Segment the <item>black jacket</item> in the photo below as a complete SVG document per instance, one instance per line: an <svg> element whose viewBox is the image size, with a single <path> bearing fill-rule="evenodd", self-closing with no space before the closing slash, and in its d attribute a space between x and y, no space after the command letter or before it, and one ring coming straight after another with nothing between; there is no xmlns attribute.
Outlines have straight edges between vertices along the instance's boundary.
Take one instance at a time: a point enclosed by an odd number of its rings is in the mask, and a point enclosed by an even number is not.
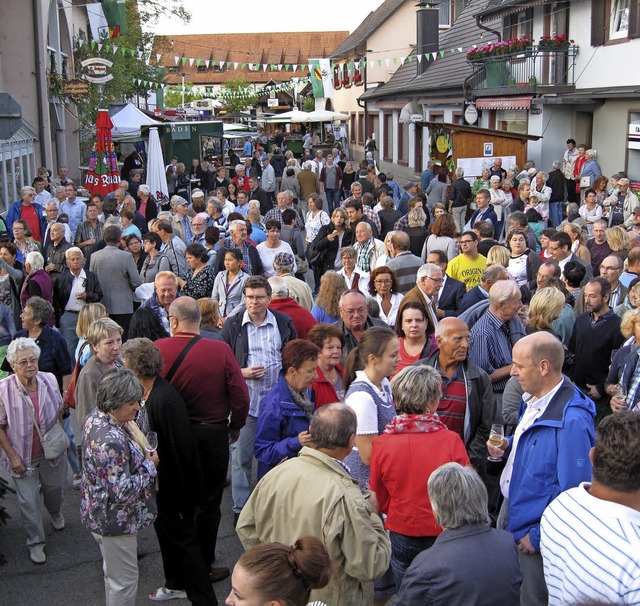
<svg viewBox="0 0 640 606"><path fill-rule="evenodd" d="M238 313L226 320L221 331L220 336L231 348L241 368L247 368L249 350L249 346L246 327L242 324L244 313ZM297 337L294 325L290 317L280 312L270 309L269 310L275 317L280 334L282 349L290 341Z"/></svg>
<svg viewBox="0 0 640 606"><path fill-rule="evenodd" d="M324 256L321 262L317 266L323 271L334 270L334 266L336 257L339 252L338 242L340 241L336 238L331 242L327 237L335 230L335 226L331 222L329 224L322 226L313 242L313 245L324 252ZM352 230L347 228L344 233L342 241L342 247L351 246L354 241L354 234Z"/></svg>
<svg viewBox="0 0 640 606"><path fill-rule="evenodd" d="M68 268L62 272L54 284L53 297L53 302L56 319L56 325L59 325L59 321L64 311L70 296L74 277ZM86 303L94 303L99 302L103 299L103 294L101 286L95 274L90 271L85 269L86 276L86 282L85 286L86 294Z"/></svg>
<svg viewBox="0 0 640 606"><path fill-rule="evenodd" d="M445 312L446 317L454 316L458 315L461 302L466 293L466 285L462 282L447 276L442 293L439 298L438 303L438 308Z"/></svg>
<svg viewBox="0 0 640 606"><path fill-rule="evenodd" d="M255 200L259 201L260 205L260 212L263 216L273 207L272 203L269 198L267 193L259 186L253 190L249 191L249 200Z"/></svg>
<svg viewBox="0 0 640 606"><path fill-rule="evenodd" d="M250 275L262 275L264 272L263 265L256 247L249 244L248 247L248 252L252 267L250 272L245 269L246 273L250 273ZM228 240L224 240L224 246L221 246L216 255L216 264L215 268L216 274L224 270L224 258L226 253L229 248Z"/></svg>

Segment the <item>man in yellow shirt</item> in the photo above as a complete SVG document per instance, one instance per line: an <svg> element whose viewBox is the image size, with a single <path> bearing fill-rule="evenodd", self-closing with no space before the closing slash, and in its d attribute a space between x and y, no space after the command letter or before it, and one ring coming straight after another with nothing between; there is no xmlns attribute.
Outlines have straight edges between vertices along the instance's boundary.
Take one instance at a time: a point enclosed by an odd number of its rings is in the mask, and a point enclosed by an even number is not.
<svg viewBox="0 0 640 606"><path fill-rule="evenodd" d="M446 272L449 277L464 282L466 287L467 292L480 283L482 275L486 268L487 260L485 256L478 254L478 235L473 231L465 231L462 235L459 242L462 253L453 259L448 266Z"/></svg>

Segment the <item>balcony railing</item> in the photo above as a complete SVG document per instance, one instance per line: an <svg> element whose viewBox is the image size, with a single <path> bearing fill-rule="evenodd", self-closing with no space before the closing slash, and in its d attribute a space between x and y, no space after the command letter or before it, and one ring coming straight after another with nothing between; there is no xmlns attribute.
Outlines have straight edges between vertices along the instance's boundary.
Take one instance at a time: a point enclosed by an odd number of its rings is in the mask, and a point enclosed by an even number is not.
<svg viewBox="0 0 640 606"><path fill-rule="evenodd" d="M511 92L535 91L542 87L570 87L574 85L575 69L575 63L579 50L577 44L561 48L550 48L533 46L520 52L476 58L470 61L477 72L470 81L471 87L476 90L485 89L507 89Z"/></svg>

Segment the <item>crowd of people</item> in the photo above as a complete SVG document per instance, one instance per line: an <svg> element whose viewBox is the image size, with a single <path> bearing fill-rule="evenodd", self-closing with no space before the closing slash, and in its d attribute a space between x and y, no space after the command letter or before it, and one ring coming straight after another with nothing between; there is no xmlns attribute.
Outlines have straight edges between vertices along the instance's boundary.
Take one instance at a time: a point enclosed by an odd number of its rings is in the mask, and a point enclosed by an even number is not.
<svg viewBox="0 0 640 606"><path fill-rule="evenodd" d="M0 244L0 355L4 360L0 385L0 460L14 482L32 563L46 562L44 522L40 493L54 529L63 530L62 498L67 486L81 491L81 519L102 552L107 605L135 604L138 585L137 532L154 524L166 578L148 598L158 601L186 598L198 605L218 604L213 587L232 572L215 561L221 516L230 516L246 552L234 567L227 604L346 605L397 604L545 604L640 603L640 364L640 206L624 174L602 179L594 151L569 140L566 153L547 176L533 166L502 168L499 157L471 184L460 167L453 176L429 162L419 181L399 185L366 157L357 170L336 151L299 162L279 148L242 151L246 163L217 168L207 179L197 159L191 165L201 189L180 188L186 168L174 157L166 172L173 195L166 209L154 199L137 170L109 196L90 195L84 203L63 168L58 172L62 200L43 175L10 207ZM233 511L221 510L229 467ZM69 408L74 409L79 432L72 431Z"/></svg>

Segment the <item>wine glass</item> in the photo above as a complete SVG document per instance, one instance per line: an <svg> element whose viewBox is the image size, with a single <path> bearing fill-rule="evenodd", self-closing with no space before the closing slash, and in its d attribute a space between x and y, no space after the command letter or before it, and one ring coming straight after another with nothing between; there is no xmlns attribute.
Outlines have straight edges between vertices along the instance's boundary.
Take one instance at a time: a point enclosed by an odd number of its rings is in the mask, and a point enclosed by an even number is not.
<svg viewBox="0 0 640 606"><path fill-rule="evenodd" d="M158 444L158 437L156 432L148 432L146 435L146 441L145 450L150 453L154 452L157 448Z"/></svg>
<svg viewBox="0 0 640 606"><path fill-rule="evenodd" d="M504 439L504 427L499 424L493 424L490 431L489 442L491 446L497 447L501 447L503 443ZM492 462L500 462L502 459L502 457L495 457L489 456L488 460Z"/></svg>

